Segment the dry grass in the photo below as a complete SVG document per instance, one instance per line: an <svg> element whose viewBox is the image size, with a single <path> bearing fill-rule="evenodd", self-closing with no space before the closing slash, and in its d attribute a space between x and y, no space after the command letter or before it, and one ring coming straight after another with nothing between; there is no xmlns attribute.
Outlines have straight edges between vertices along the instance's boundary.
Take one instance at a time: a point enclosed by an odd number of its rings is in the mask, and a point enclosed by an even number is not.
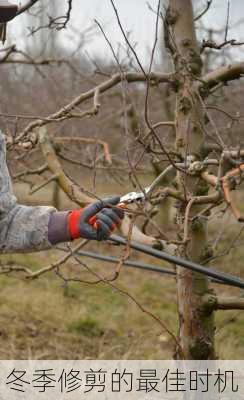
<svg viewBox="0 0 244 400"><path fill-rule="evenodd" d="M172 341L150 317L140 312L137 307L127 298L121 295L104 283L95 286L77 283L71 283L67 286L62 286L62 281L52 274L33 282L27 282L15 278L1 277L0 282L1 287L0 302L0 318L2 328L0 332L1 358L24 358L28 357L49 359L98 358L170 358L173 347ZM159 278L156 274L146 273L142 274L138 271L124 269L117 284L130 292L148 308L163 319L172 330L176 330L176 310L173 278ZM47 261L44 256L33 255L31 256L17 256L18 260L29 265L33 262L33 268L44 265ZM112 273L111 267L89 262L89 265L105 274ZM71 267L73 275L75 271L75 265L67 265L66 274Z"/></svg>

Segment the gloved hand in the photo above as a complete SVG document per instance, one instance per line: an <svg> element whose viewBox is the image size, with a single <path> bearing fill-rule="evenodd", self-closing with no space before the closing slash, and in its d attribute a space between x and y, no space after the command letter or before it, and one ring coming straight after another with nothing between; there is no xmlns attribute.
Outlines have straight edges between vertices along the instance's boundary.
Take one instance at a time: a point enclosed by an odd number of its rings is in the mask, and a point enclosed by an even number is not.
<svg viewBox="0 0 244 400"><path fill-rule="evenodd" d="M70 213L68 222L70 235L72 239L76 238L81 237L92 240L99 240L97 241L107 240L115 228L119 226L124 216L124 212L121 208L117 207L108 207L111 206L116 206L120 200L120 196L114 196L95 202L81 210L75 210ZM93 225L88 221L93 220Z"/></svg>

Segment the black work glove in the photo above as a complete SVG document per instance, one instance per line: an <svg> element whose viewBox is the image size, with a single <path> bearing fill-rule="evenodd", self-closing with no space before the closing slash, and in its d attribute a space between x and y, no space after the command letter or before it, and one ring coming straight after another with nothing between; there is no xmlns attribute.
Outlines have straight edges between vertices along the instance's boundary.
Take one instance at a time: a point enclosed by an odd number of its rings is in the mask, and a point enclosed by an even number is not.
<svg viewBox="0 0 244 400"><path fill-rule="evenodd" d="M79 227L81 237L92 240L99 240L97 241L107 240L116 227L120 225L124 216L124 210L118 207L108 207L111 206L116 206L120 200L120 196L112 196L104 199L100 201L95 202L88 206L84 208L80 216ZM92 220L92 226L91 223L91 218Z"/></svg>

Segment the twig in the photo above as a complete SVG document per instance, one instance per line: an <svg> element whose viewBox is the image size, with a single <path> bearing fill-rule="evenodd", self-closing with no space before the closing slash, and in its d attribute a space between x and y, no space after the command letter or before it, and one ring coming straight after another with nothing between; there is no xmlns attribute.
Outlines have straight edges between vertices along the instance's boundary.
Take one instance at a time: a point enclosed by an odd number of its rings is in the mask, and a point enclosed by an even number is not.
<svg viewBox="0 0 244 400"><path fill-rule="evenodd" d="M54 181L57 181L58 175L56 174L54 175L53 175L49 178L39 185L34 186L29 192L30 196L31 195L35 193L40 190L46 186L50 183Z"/></svg>
<svg viewBox="0 0 244 400"><path fill-rule="evenodd" d="M74 142L82 142L90 144L100 144L103 148L105 160L107 161L107 163L111 165L112 164L112 160L110 152L108 143L104 141L97 139L90 138L76 137L75 136L69 137L65 136L67 137L54 137L54 142L60 143L65 142L71 143Z"/></svg>
<svg viewBox="0 0 244 400"><path fill-rule="evenodd" d="M25 278L32 280L35 279L48 272L50 272L59 267L63 264L67 262L69 258L73 257L77 251L84 247L89 241L90 240L85 239L74 247L75 248L71 249L69 253L63 257L53 264L50 265L37 271L32 273Z"/></svg>
<svg viewBox="0 0 244 400"><path fill-rule="evenodd" d="M146 314L159 324L163 330L167 332L170 337L172 338L178 349L183 359L185 359L184 353L182 348L176 336L170 331L165 323L158 317L148 310L132 295L128 292L122 289L113 283L102 277L96 272L92 270L81 262L77 257L75 257L76 261L84 267L95 276L98 278L98 279L97 283L102 282L108 285L118 292L131 300L142 312Z"/></svg>
<svg viewBox="0 0 244 400"><path fill-rule="evenodd" d="M121 257L117 265L115 272L115 279L117 279L120 273L122 266L123 265L125 261L127 261L130 255L130 243L132 235L133 226L134 222L134 218L133 217L130 221L129 231L128 233L127 240L127 244L125 247L124 255Z"/></svg>
<svg viewBox="0 0 244 400"><path fill-rule="evenodd" d="M230 1L228 0L227 11L227 17L226 22L225 35L224 40L226 43L228 34L229 26L230 10Z"/></svg>
<svg viewBox="0 0 244 400"><path fill-rule="evenodd" d="M198 16L194 18L194 21L197 21L203 17L208 11L211 6L213 0L208 0L206 6L206 7Z"/></svg>

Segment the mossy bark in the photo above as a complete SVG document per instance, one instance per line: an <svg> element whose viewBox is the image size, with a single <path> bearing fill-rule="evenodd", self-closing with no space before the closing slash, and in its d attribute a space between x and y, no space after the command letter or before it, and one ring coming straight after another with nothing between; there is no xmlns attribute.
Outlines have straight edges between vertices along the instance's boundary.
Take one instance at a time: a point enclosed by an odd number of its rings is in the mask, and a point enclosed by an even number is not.
<svg viewBox="0 0 244 400"><path fill-rule="evenodd" d="M202 64L197 43L195 31L192 5L191 0L170 0L166 16L168 27L172 34L168 37L171 42L167 44L171 51L179 81L176 105L176 149L185 160L187 155L194 155L197 159L201 159L201 147L204 139L201 127L204 122L204 113L198 96L194 89L194 85L197 81L196 78L201 75ZM179 338L186 359L214 359L214 319L213 312L205 308L203 299L205 295L211 292L207 278L201 274L191 272L178 267L177 272L178 305L179 317ZM207 223L205 219L198 217L192 221L189 217L188 241L179 246L179 255L201 263L206 257L208 252L207 245ZM202 194L203 188L207 193L207 189L198 177L190 177L178 172L178 186L188 197ZM180 233L184 223L186 203L178 209L177 219ZM190 216L196 215L199 211L199 206L192 206Z"/></svg>

